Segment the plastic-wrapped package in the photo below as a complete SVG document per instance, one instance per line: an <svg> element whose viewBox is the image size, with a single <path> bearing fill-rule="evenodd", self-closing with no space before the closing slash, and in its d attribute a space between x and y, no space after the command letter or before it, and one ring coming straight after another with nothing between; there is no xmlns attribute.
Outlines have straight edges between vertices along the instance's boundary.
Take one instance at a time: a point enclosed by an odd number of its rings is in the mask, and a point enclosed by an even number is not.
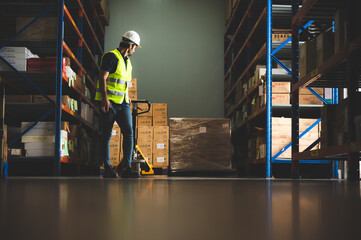
<svg viewBox="0 0 361 240"><path fill-rule="evenodd" d="M172 172L193 171L217 171L232 170L231 158L231 136L230 119L193 118L169 118L170 136L170 169Z"/></svg>

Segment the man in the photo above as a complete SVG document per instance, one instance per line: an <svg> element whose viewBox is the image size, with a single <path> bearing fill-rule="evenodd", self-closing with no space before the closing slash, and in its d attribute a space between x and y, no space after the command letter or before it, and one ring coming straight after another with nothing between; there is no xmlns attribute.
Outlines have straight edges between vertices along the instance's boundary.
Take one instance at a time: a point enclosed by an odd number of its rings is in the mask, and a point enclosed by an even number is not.
<svg viewBox="0 0 361 240"><path fill-rule="evenodd" d="M134 145L132 119L130 105L130 100L128 96L128 87L132 77L132 66L129 57L134 54L136 47L140 47L140 36L134 31L129 31L123 34L118 49L105 53L102 57L100 71L95 100L100 101L100 109L101 139L101 156L104 163L104 178L115 178L119 177L110 163L110 153L109 145L112 134L112 128L115 120L122 130L123 138L123 149L124 153L123 157L122 166L123 170L121 174L123 178L135 178L140 176L139 172L134 171L131 167L132 159L132 153Z"/></svg>

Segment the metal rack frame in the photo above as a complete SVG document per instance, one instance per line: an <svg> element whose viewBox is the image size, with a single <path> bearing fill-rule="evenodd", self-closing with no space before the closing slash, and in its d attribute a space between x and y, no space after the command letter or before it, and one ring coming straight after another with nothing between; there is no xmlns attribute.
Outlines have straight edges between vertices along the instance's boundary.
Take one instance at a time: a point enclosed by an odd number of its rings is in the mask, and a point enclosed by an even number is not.
<svg viewBox="0 0 361 240"><path fill-rule="evenodd" d="M76 121L98 134L90 123L83 119L77 114L62 104L62 95L63 81L67 83L68 79L63 72L63 57L64 53L70 57L78 67L80 76L85 75L87 80L93 88L92 91L94 94L96 86L93 80L96 76L95 70L92 74L92 77L88 74L82 65L83 59L83 45L90 56L94 66L99 70L99 66L94 58L95 48L97 46L98 50L102 55L104 44L104 37L102 37L102 44L100 44L95 32L89 19L87 16L83 6L83 0L78 0L77 2L79 9L79 17L76 25L66 6L65 0L57 0L49 3L25 3L29 8L34 10L38 15L28 24L1 45L0 49L8 45L12 42L24 31L41 18L50 13L57 16L56 60L56 69L55 74L51 73L52 77L55 77L55 81L56 85L55 89L56 101L51 100L47 94L33 82L41 83L35 78L43 73L39 72L20 72L0 55L0 60L2 61L12 69L12 72L1 72L1 75L8 75L10 78L15 77L15 81L20 78L29 83L35 90L49 101L49 104L46 104L50 109L39 118L29 127L11 142L9 143L9 147L17 141L40 122L53 114L55 115L55 146L54 157L23 157L18 160L22 161L26 158L35 161L53 161L54 165L53 176L60 176L60 167L61 163L69 163L69 157L61 157L61 126L62 114L64 113L72 117ZM75 56L64 40L64 22L65 18L70 22L74 31L78 38L77 56ZM84 15L93 37L93 51L90 50L83 36L83 17ZM99 25L100 32L104 34L104 30L96 13L95 5L91 2L90 6L93 11L94 26ZM88 99L78 90L70 87L83 101L87 103L97 112L98 111L94 104ZM23 3L1 3L0 7L9 7L11 11L17 14L17 7ZM11 81L4 80L11 86ZM46 10L39 10L45 6Z"/></svg>
<svg viewBox="0 0 361 240"><path fill-rule="evenodd" d="M253 59L248 58L248 63L244 71L242 72L233 85L225 94L225 101L231 97L232 93L243 78L247 76L247 72L265 55L266 59L267 77L267 86L272 86L272 62L275 61L292 76L293 72L274 55L287 46L292 41L292 36L278 46L273 46L272 37L272 18L273 8L272 10L273 0L267 0L267 5L263 12L261 13L253 27L248 27L248 36L243 45L232 62L232 63L226 71L224 81L230 76L232 69L236 64L241 53L247 45L249 40L260 22L266 19L267 32L265 44L258 50L258 52ZM273 157L271 153L272 141L272 109L278 106L272 104L272 88L267 88L266 96L267 94L266 107L255 112L244 121L236 125L237 130L247 124L252 120L262 114L266 114L266 158L261 161L246 160L244 164L266 164L266 177L271 179L272 175L271 167L272 163L291 163L293 160L279 159L277 158L290 147L294 148L291 141L286 147ZM233 37L225 51L225 59L230 51L232 45L236 38L236 36L239 32L242 24L246 21L246 17L255 3L254 1L248 1L249 4L234 33ZM243 96L240 100L236 101L234 106L229 109L225 114L226 117L230 117L249 97L248 95L254 94L254 92L260 84L259 82ZM236 6L226 30L226 35L229 31L229 29L235 16L234 15L241 1L239 1ZM309 131L321 121L318 120L304 132L299 136L297 131L297 138L304 136ZM300 161L303 163L324 163L328 164L332 162L328 161L320 161L316 159L310 161ZM328 102L312 89L313 88L308 87L311 93L315 94L318 98L326 104ZM301 29L297 29L298 33L299 33L315 22L311 20L306 23ZM292 104L290 107L295 112L294 106ZM310 148L314 147L318 142L311 145Z"/></svg>
<svg viewBox="0 0 361 240"><path fill-rule="evenodd" d="M354 29L358 29L357 20L357 13L353 12L358 8L352 5L358 4L347 0L346 6L349 11L348 18L348 23L349 35L353 37L345 48L327 60L314 71L299 80L299 70L298 65L299 55L298 51L299 41L299 33L298 31L300 22L307 16L317 19L319 17L312 14L314 8L319 10L325 7L336 8L342 3L339 1L332 1L328 3L321 0L308 0L300 10L298 0L292 0L293 15L292 24L292 52L293 56L292 97L292 139L293 143L292 156L292 178L299 179L299 161L309 161L309 159L318 159L321 161L333 160L333 176L338 177L338 161L343 161L347 160L348 166L348 179L353 180L359 180L359 166L358 166L361 144L356 139L355 127L353 121L355 114L356 104L354 100L357 88L361 85L358 76L360 72L357 66L361 61L356 57L356 53L361 47L361 39L360 32ZM350 136L348 144L339 145L323 148L319 150L299 152L298 146L299 142L298 131L299 112L298 95L298 89L303 86L307 86L318 82L322 80L321 85L328 86L333 88L333 99L332 104L337 104L339 96L337 87L348 87L348 123ZM337 80L331 82L323 79L324 75L327 80L327 74L337 68L342 62L346 62L346 66L340 66L346 69L347 81Z"/></svg>

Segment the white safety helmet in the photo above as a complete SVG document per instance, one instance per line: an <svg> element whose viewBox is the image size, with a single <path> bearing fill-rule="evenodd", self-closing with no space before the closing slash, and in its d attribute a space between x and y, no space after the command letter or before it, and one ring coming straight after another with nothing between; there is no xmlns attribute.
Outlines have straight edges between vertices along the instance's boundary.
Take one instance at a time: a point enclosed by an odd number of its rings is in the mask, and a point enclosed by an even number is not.
<svg viewBox="0 0 361 240"><path fill-rule="evenodd" d="M123 42L126 42L131 44L136 43L134 44L138 45L136 46L141 48L140 43L140 37L138 33L134 31L130 30L132 31L128 31L122 35L123 39Z"/></svg>

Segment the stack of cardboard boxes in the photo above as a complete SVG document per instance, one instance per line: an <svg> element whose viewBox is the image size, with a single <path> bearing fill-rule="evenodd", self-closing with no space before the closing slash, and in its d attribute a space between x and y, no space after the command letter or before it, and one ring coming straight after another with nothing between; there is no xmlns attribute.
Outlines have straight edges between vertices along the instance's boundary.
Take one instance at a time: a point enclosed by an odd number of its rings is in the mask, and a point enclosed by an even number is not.
<svg viewBox="0 0 361 240"><path fill-rule="evenodd" d="M38 56L34 54L28 49L25 47L5 47L1 49L0 50L0 55L12 65L19 71L27 71L27 60L30 58L38 58ZM10 71L11 69L2 61L0 61L0 71Z"/></svg>
<svg viewBox="0 0 361 240"><path fill-rule="evenodd" d="M54 156L55 150L55 122L40 122L37 124L21 138L21 142L24 143L25 155L30 157L49 156ZM62 122L61 127L61 156L69 156L68 151L68 128L69 122ZM21 132L25 131L27 128L33 124L33 122L21 122Z"/></svg>
<svg viewBox="0 0 361 240"><path fill-rule="evenodd" d="M292 140L291 136L292 132L291 124L292 120L291 118L277 118L275 116L272 120L272 157L278 153L288 145ZM302 152L314 142L321 136L321 125L320 123L305 134L299 141L299 151ZM308 128L318 120L316 119L302 119L302 117L299 121L299 130L300 134ZM277 158L287 159L291 158L292 151L290 147L285 152ZM320 148L320 144L318 144L311 150L315 150Z"/></svg>
<svg viewBox="0 0 361 240"><path fill-rule="evenodd" d="M121 132L120 128L116 122L113 126L111 139L110 144L110 161L111 165L116 166L120 163L121 149Z"/></svg>

